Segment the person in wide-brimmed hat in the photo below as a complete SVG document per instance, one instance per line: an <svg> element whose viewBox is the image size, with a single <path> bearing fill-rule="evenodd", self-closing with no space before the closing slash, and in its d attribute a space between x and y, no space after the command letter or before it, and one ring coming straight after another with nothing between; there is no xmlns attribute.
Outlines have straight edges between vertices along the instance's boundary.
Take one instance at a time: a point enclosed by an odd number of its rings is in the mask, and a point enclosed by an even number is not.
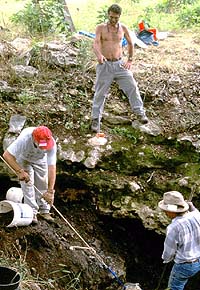
<svg viewBox="0 0 200 290"><path fill-rule="evenodd" d="M192 202L187 202L181 193L177 191L164 192L163 199L158 203L158 207L173 221L167 227L166 235L162 257L164 264L174 260L174 264L171 271L168 283L168 290L183 290L185 285L190 277L194 276L198 272L200 271L200 212L193 206Z"/></svg>
<svg viewBox="0 0 200 290"><path fill-rule="evenodd" d="M10 144L3 154L5 160L16 173L19 178L24 197L24 203L28 204L33 210L33 224L38 224L37 215L38 213L45 219L50 222L54 221L49 212L54 200L54 188L56 177L56 158L57 146L50 129L45 126L39 126L37 127L29 127L22 130L22 131L15 141Z"/></svg>

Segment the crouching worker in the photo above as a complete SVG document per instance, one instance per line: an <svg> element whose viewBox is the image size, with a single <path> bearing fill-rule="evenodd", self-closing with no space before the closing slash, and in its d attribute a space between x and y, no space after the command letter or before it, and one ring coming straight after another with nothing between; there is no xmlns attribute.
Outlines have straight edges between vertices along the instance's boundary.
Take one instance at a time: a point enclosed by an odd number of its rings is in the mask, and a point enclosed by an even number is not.
<svg viewBox="0 0 200 290"><path fill-rule="evenodd" d="M32 207L33 211L33 224L38 224L37 214L48 221L53 223L53 218L50 214L50 208L53 204L54 200L54 188L56 177L56 158L57 148L56 143L49 128L45 126L40 126L36 127L29 127L24 129L18 137L6 150L3 155L5 160L16 173L18 176L24 197L24 203Z"/></svg>
<svg viewBox="0 0 200 290"><path fill-rule="evenodd" d="M168 290L183 290L189 278L193 276L200 271L200 212L196 209L192 203L185 201L183 196L180 192L174 191L170 191L165 193L164 192L163 200L159 202L158 206L172 221L167 228L166 235L162 257L164 263L167 263L173 260L174 264L171 271L168 283Z"/></svg>

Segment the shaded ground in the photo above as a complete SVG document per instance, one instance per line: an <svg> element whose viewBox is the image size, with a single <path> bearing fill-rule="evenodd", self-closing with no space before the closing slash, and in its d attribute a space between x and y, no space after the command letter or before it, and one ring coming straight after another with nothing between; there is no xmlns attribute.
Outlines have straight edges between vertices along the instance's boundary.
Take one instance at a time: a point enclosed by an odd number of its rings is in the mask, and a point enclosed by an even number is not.
<svg viewBox="0 0 200 290"><path fill-rule="evenodd" d="M193 121L199 119L200 107L200 65L199 54L200 39L198 34L184 33L169 37L157 47L151 47L147 50L136 49L135 60L133 71L143 97L148 116L162 127L167 135L171 136L177 132L184 132L199 134L199 123ZM1 251L15 261L17 257L21 262L21 267L25 261L31 271L27 274L35 278L42 289L54 289L58 290L71 289L116 289L116 284L112 285L112 279L91 254L86 251L70 251L70 246L83 245L79 238L59 216L52 210L55 217L55 224L49 224L42 219L37 226L9 229L5 227L5 216L0 216L0 229ZM25 81L10 74L9 57L1 58L0 77L18 90L19 92L22 88L28 92L34 92L35 98L27 101L24 94L21 99L16 98L16 92L1 95L0 112L1 133L0 138L1 143L4 135L8 128L9 119L12 114L20 113L27 117L27 125L47 124L53 131L56 137L62 140L69 131L73 131L73 135L78 137L90 133L90 113L93 94L93 83L95 76L94 67L91 66L92 62L85 67L83 71L73 68L67 72L57 68L41 67L40 75L36 80ZM80 191L67 190L60 190L58 184L55 205L91 246L95 248L106 262L124 260L127 268L127 280L131 282L140 282L144 290L151 290L155 289L162 274L163 268L160 257L162 250L163 238L153 233L146 231L138 221L115 221L106 217L99 216L98 210L95 205L95 195L80 186ZM132 116L126 100L115 84L113 86L105 110L109 112L113 109L111 103L119 104L124 110L123 115ZM3 176L0 200L4 199L5 191L14 184ZM169 269L166 269L165 275L159 288L161 290L165 288ZM110 133L110 124L105 120L102 127L104 132ZM37 289L35 285L30 286L30 281L22 285L23 289ZM198 281L194 280L193 284L188 286L187 290L195 289ZM133 239L137 231L137 239ZM63 112L63 106L68 110ZM188 121L183 124L184 118ZM73 168L68 167L73 173ZM8 215L8 219L13 217Z"/></svg>

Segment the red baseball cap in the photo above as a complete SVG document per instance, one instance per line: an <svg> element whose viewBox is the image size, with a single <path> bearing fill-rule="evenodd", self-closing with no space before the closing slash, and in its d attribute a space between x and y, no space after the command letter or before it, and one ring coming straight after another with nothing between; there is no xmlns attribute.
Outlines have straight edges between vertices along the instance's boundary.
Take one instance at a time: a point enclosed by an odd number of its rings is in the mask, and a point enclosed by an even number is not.
<svg viewBox="0 0 200 290"><path fill-rule="evenodd" d="M45 126L40 126L34 129L32 134L34 139L38 144L39 148L44 150L48 150L52 149L54 145L54 141L52 137L52 133L49 128L48 128Z"/></svg>

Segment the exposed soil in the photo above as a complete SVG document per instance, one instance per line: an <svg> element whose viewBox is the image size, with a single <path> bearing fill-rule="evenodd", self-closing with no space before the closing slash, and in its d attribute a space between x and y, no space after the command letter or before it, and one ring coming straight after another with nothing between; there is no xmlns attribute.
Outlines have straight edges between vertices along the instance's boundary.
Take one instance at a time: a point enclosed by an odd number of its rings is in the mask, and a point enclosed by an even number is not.
<svg viewBox="0 0 200 290"><path fill-rule="evenodd" d="M85 246L77 235L69 226L56 212L52 210L56 223L50 224L40 218L38 225L18 228L7 228L6 224L12 219L12 213L0 214L0 229L1 251L14 261L17 257L21 262L26 262L31 274L37 281L40 288L61 290L68 289L99 289L117 289L117 283L98 262L90 252L79 250L71 250L70 246ZM200 128L193 123L194 118L199 118L200 106L199 86L200 80L200 63L199 54L200 39L198 33L180 33L161 41L159 47L151 47L145 51L137 48L133 70L141 91L149 117L158 121L168 135L175 134L181 125L180 119L176 119L176 109L174 113L174 119L171 115L171 107L176 108L174 97L178 98L181 104L182 116L192 114L188 119L187 126L183 128L183 132L198 133ZM57 183L57 194L55 200L55 205L64 216L90 245L96 249L106 262L124 259L127 268L126 277L121 277L131 282L140 282L143 290L152 290L156 288L163 273L163 268L161 257L163 241L164 237L145 230L139 221L120 220L116 221L106 216L100 216L95 204L95 197L84 188L74 191L67 188L61 191ZM8 59L1 59L0 71L2 80L6 80L18 89L24 88L36 91L36 98L32 103L24 104L15 99L15 94L2 95L0 106L1 133L0 142L8 128L9 119L12 114L20 113L27 117L27 125L47 124L61 141L70 129L66 124L74 123L74 135L90 133L89 120L82 132L80 124L86 122L85 116L89 116L93 93L92 89L95 76L94 68L83 71L75 69L66 71L56 68L41 68L40 81L36 82L28 81L26 83L10 74L9 65L6 66ZM70 109L64 112L57 110L59 105L69 108L72 104L66 101L64 95L74 88L86 94L70 95L74 102L74 112L72 116ZM116 102L126 103L121 92L113 84L109 102ZM2 189L0 199L3 200L7 189L17 183L1 177ZM160 283L159 290L165 289L170 266L168 266ZM27 280L27 275L22 284L22 289L38 289L36 285ZM186 290L198 289L199 279L195 277L186 288ZM48 85L53 97L45 96L45 91ZM178 86L170 86L169 79L173 77ZM109 132L109 127L106 123L102 125L105 132ZM126 114L131 115L130 110L126 108ZM51 82L55 85L51 90ZM137 232L137 239L133 238Z"/></svg>

